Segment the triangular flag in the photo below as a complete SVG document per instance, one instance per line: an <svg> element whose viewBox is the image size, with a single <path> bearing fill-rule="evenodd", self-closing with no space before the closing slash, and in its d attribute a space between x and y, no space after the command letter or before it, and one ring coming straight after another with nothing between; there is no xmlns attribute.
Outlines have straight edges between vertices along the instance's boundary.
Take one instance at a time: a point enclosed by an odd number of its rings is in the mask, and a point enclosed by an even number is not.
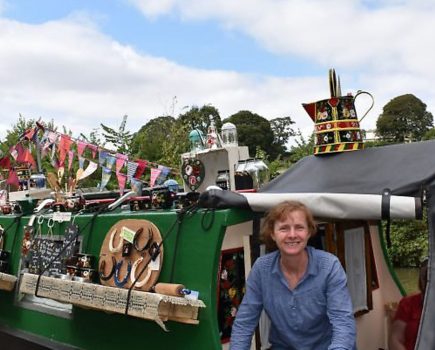
<svg viewBox="0 0 435 350"><path fill-rule="evenodd" d="M117 178L120 192L120 195L123 195L127 178L126 174L118 173L116 174Z"/></svg>
<svg viewBox="0 0 435 350"><path fill-rule="evenodd" d="M30 128L25 131L21 136L20 139L29 140L29 141L32 140L37 130L37 129L35 126L34 128Z"/></svg>
<svg viewBox="0 0 435 350"><path fill-rule="evenodd" d="M116 173L119 173L122 168L127 160L128 160L128 156L127 156L123 154L117 153L115 157L116 157Z"/></svg>
<svg viewBox="0 0 435 350"><path fill-rule="evenodd" d="M91 149L92 155L92 156L95 160L96 153L98 149L99 148L95 145L91 144L87 144L87 148Z"/></svg>
<svg viewBox="0 0 435 350"><path fill-rule="evenodd" d="M10 160L11 159L7 156L6 156L0 159L0 167L4 169L9 169L11 165Z"/></svg>
<svg viewBox="0 0 435 350"><path fill-rule="evenodd" d="M163 184L167 177L170 172L170 168L160 165L158 167L161 171L160 175L159 176L156 180L156 184L159 185Z"/></svg>
<svg viewBox="0 0 435 350"><path fill-rule="evenodd" d="M99 150L99 164L100 166L104 166L105 163L108 156L108 152L104 150Z"/></svg>
<svg viewBox="0 0 435 350"><path fill-rule="evenodd" d="M138 179L143 175L144 169L145 171L147 164L147 162L148 161L139 159L135 161L138 165L136 172L133 177Z"/></svg>
<svg viewBox="0 0 435 350"><path fill-rule="evenodd" d="M95 172L98 167L98 164L90 160L88 165L81 175L79 179L78 177L77 180L80 180L85 178L92 174L94 172Z"/></svg>
<svg viewBox="0 0 435 350"><path fill-rule="evenodd" d="M109 181L111 176L111 169L104 166L102 168L102 178L100 186L100 191L101 191L105 188Z"/></svg>
<svg viewBox="0 0 435 350"><path fill-rule="evenodd" d="M84 168L84 163L86 159L85 158L80 156L79 159L79 168L82 169Z"/></svg>
<svg viewBox="0 0 435 350"><path fill-rule="evenodd" d="M9 185L13 185L14 186L19 187L19 179L15 170L16 169L10 169L8 178L6 183Z"/></svg>
<svg viewBox="0 0 435 350"><path fill-rule="evenodd" d="M35 162L33 157L28 149L24 148L22 144L17 144L15 147L16 152L17 150L17 156L16 161L19 163L29 164L33 167L31 168L36 168L36 162Z"/></svg>
<svg viewBox="0 0 435 350"><path fill-rule="evenodd" d="M135 162L130 161L128 162L127 163L127 179L128 181L132 178L135 173L138 166L139 165Z"/></svg>
<svg viewBox="0 0 435 350"><path fill-rule="evenodd" d="M72 150L68 151L68 171L72 170L71 169L74 156L74 151L70 151Z"/></svg>
<svg viewBox="0 0 435 350"><path fill-rule="evenodd" d="M86 149L87 143L86 143L82 141L77 141L77 151L78 157L81 157L85 149Z"/></svg>
<svg viewBox="0 0 435 350"><path fill-rule="evenodd" d="M18 151L16 150L16 146L11 146L9 150L9 151L11 155L14 159L15 160L17 159L18 155Z"/></svg>
<svg viewBox="0 0 435 350"><path fill-rule="evenodd" d="M114 156L110 154L108 154L106 160L106 166L110 169L112 169L113 165L114 165L116 160L115 156Z"/></svg>
<svg viewBox="0 0 435 350"><path fill-rule="evenodd" d="M151 188L152 186L153 188L156 181L156 180L160 174L161 173L161 169L153 168L151 168L150 184Z"/></svg>
<svg viewBox="0 0 435 350"><path fill-rule="evenodd" d="M67 153L70 149L72 141L70 137L70 136L63 134L60 136L59 149L59 160L61 164L65 164L64 163L66 156Z"/></svg>
<svg viewBox="0 0 435 350"><path fill-rule="evenodd" d="M143 182L140 180L133 178L131 178L131 183L130 181L131 187L131 188L136 194L136 196L141 196L142 194L142 188Z"/></svg>

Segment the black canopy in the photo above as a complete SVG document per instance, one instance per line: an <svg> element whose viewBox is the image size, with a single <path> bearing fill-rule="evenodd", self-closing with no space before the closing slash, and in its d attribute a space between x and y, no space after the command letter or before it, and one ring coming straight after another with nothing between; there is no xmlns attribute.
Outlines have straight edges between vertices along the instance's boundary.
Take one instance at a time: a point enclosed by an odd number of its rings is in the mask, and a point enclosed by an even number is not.
<svg viewBox="0 0 435 350"><path fill-rule="evenodd" d="M420 197L422 188L433 182L435 178L435 140L415 143L391 145L387 146L370 148L364 150L316 156L311 156L304 158L280 176L262 188L259 192L272 193L347 193L370 194L381 194L385 188L389 188L393 195Z"/></svg>

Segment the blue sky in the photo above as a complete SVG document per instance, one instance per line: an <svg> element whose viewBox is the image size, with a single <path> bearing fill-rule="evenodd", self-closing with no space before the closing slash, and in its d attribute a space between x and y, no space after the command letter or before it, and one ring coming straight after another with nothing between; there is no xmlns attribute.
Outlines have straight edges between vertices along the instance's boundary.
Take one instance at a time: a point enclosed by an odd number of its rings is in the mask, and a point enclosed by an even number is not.
<svg viewBox="0 0 435 350"><path fill-rule="evenodd" d="M183 65L206 69L215 69L234 70L245 73L268 74L282 76L289 74L295 75L319 73L319 68L301 58L288 56L283 57L264 50L256 41L240 32L227 30L217 21L197 20L191 22L181 20L178 16L171 15L156 19L147 19L131 4L127 1L119 0L94 0L90 1L82 0L64 0L60 1L50 0L35 1L15 0L8 3L5 13L6 17L22 22L38 24L67 17L71 14L82 12L93 18L101 31L118 41L134 47L138 50L156 56L164 57Z"/></svg>
<svg viewBox="0 0 435 350"><path fill-rule="evenodd" d="M64 125L76 134L98 128L101 123L117 128L124 113L129 116L127 128L134 131L155 116L170 113L178 114L187 106L210 104L216 107L224 118L243 109L250 110L267 118L290 116L296 122L295 126L308 135L312 129L311 121L300 104L329 97L327 71L334 66L340 76L344 92L369 91L375 96L375 107L364 120L362 128L373 128L384 104L393 98L404 93L413 93L427 104L429 111L435 112L434 68L435 50L433 40L435 4L428 0L364 0L91 0L0 0L0 121L0 139L15 121L20 113L27 118L41 118L46 121L53 119L56 125ZM369 102L361 97L356 107L361 114Z"/></svg>

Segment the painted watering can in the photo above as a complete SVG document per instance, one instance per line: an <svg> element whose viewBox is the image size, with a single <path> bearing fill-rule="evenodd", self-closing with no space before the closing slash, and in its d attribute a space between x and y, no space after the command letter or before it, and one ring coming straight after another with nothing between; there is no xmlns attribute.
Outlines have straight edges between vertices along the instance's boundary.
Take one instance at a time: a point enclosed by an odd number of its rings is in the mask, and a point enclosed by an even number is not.
<svg viewBox="0 0 435 350"><path fill-rule="evenodd" d="M359 123L367 114L372 108L374 104L374 100L372 95L365 91L358 91L356 95L349 94L343 97L341 93L340 81L338 78L338 84L334 69L329 69L329 81L331 98L318 101L312 103L302 104L305 109L315 124L315 140L314 155L358 150L364 148L362 135ZM355 104L355 99L361 94L366 94L370 96L372 100L371 105L359 120L356 113Z"/></svg>

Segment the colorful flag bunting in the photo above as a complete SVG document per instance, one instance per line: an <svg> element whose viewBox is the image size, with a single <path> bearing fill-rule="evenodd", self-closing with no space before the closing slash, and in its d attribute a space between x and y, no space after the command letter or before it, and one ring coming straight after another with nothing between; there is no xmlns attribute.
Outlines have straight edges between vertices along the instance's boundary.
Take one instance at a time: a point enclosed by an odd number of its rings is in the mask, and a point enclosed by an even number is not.
<svg viewBox="0 0 435 350"><path fill-rule="evenodd" d="M150 187L154 187L156 180L159 176L161 172L161 169L155 168L151 168Z"/></svg>

